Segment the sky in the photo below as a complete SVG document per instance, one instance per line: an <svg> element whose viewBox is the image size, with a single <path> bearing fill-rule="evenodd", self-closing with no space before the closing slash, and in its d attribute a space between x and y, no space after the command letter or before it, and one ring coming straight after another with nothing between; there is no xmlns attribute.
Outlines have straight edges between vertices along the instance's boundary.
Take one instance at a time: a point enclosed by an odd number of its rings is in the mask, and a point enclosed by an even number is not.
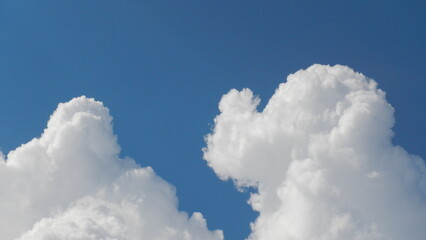
<svg viewBox="0 0 426 240"><path fill-rule="evenodd" d="M211 146L219 137L219 121L214 122L215 116L224 116L218 107L220 101L225 106L228 100L221 101L223 94L238 94L229 90L249 88L261 100L257 108L261 112L272 96L279 97L274 91L292 74L301 69L308 69L312 64L345 65L376 81L395 111L394 138L386 137L394 145L400 145L410 154L415 154L426 160L426 127L426 98L424 93L426 70L426 3L422 1L318 1L115 1L1 1L0 6L0 81L1 85L0 104L0 149L5 154L41 135L58 104L83 95L101 102L110 110L105 114L103 108L89 100L80 99L82 105L101 110L101 117L107 119L112 115L112 129L106 129L111 146L121 146L121 152L113 151L108 155L112 159L131 157L135 162L117 168L114 176L120 176L127 170L136 168L133 164L152 168L157 175L176 188L178 210L187 212L190 216L183 226L192 226L191 219L201 220L195 212L201 212L206 221L209 230L222 229L226 239L244 239L251 234L250 223L256 221L259 214L265 222L270 216L260 207L256 213L247 202L257 185L271 186L280 182L250 175L238 175L243 169L224 170L215 156L223 154L223 159L228 159L228 152ZM237 190L244 182L257 181L242 193ZM256 225L258 239L262 239L262 224L259 220ZM206 231L204 227L196 227L196 233L218 236ZM391 118L389 110L384 103L383 114ZM349 76L354 74L350 70L338 69ZM361 83L359 89L375 90ZM95 194L89 199L107 199ZM116 180L105 177L105 185ZM333 166L326 164L319 166L333 170ZM152 180L153 184L163 184L162 180ZM382 126L372 124L374 132ZM206 142L205 138L209 133L212 140ZM97 110L93 113L87 110L92 116L98 116ZM266 191L259 194L260 198L267 195ZM149 177L151 170L143 168ZM129 182L139 177L131 175ZM68 105L72 110L76 101ZM118 144L114 141L112 135L116 135ZM179 225L175 229L188 229ZM358 88L352 87L348 94ZM339 83L345 78L336 78ZM330 159L339 158L333 154ZM381 119L380 115L371 119Z"/></svg>

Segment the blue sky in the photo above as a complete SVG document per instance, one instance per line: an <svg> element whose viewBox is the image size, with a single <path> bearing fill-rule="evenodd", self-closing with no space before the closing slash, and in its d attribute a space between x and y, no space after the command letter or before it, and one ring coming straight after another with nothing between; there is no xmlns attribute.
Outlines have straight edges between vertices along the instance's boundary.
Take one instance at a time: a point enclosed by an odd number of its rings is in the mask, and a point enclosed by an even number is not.
<svg viewBox="0 0 426 240"><path fill-rule="evenodd" d="M201 211L207 220L210 229L224 229L226 239L242 239L250 234L249 223L257 216L246 202L249 193L242 194L236 191L232 183L220 181L202 159L203 136L210 133L220 97L232 88L240 89L248 87L263 99L262 107L287 75L314 63L347 65L376 80L387 95L387 99L396 110L396 119L394 143L402 146L409 152L426 158L426 127L426 97L424 93L426 74L426 1L323 1L69 1L1 1L0 6L0 81L1 85L0 104L0 147L5 153L40 135L57 104L85 94L103 102L109 108L114 119L114 129L122 149L122 156L130 156L143 166L152 166L159 176L176 186L180 209L190 212Z"/></svg>

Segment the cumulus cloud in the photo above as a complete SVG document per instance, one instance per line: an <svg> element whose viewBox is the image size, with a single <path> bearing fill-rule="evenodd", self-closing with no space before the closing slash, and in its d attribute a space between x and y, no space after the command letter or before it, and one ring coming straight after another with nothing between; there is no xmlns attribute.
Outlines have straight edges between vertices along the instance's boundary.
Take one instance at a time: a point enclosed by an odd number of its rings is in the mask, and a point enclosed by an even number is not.
<svg viewBox="0 0 426 240"><path fill-rule="evenodd" d="M408 154L402 147L392 145L393 108L387 103L384 92L378 89L376 82L347 67L338 65L334 66L313 65L288 76L287 81L281 84L262 111L256 110L260 100L249 89L233 90L223 96L219 104L220 114L216 117L213 132L206 137L207 146L204 150L204 159L222 180L232 179L239 188L254 187L258 190L252 194L249 203L260 214L252 226L251 240L343 240L399 240L403 239L418 240L426 239L426 229L423 225L426 221L426 170L424 162L420 157Z"/></svg>
<svg viewBox="0 0 426 240"><path fill-rule="evenodd" d="M84 97L80 97L58 106L57 110L52 115L46 128L40 138L36 138L12 151L5 157L1 154L0 165L0 230L2 239L132 239L185 240L224 239L221 230L209 231L203 216L198 212L189 217L187 213L178 211L174 187L158 177L150 167L142 168L131 159L119 159L120 148L112 130L111 117L107 108L100 102Z"/></svg>

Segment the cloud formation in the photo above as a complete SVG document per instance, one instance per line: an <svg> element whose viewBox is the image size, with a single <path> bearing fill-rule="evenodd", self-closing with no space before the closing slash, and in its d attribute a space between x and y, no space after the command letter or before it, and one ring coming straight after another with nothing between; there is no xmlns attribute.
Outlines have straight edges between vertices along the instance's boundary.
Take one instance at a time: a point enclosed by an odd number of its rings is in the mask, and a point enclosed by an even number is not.
<svg viewBox="0 0 426 240"><path fill-rule="evenodd" d="M262 111L256 110L260 100L249 89L233 90L223 96L219 104L220 113L215 119L215 128L206 138L207 146L204 150L204 159L222 180L232 179L240 188L249 186L257 188L257 192L248 200L254 210L259 212L259 216L251 226L252 232L248 239L257 240L350 240L421 240L426 239L426 229L423 225L426 221L426 168L423 160L417 156L408 154L402 147L392 145L393 108L387 103L384 92L378 89L376 82L347 67L338 65L334 66L313 65L288 76L287 82L281 84Z"/></svg>
<svg viewBox="0 0 426 240"><path fill-rule="evenodd" d="M178 211L174 188L159 177L149 167L141 168L131 159L120 159L118 155L120 151L111 123L112 119L107 108L101 103L85 97L80 97L60 105L51 117L46 128L40 138L36 138L12 151L8 154L7 159L2 155L0 161L0 230L2 239L44 239L102 239L203 240L212 240L223 239L222 230L208 231L204 217L199 213L195 213L190 217L184 212Z"/></svg>

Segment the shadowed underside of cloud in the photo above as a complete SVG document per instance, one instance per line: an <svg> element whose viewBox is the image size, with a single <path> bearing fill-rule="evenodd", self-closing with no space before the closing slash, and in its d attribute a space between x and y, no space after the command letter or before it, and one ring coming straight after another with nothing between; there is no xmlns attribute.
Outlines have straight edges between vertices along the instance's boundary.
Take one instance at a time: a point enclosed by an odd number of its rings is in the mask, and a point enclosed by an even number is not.
<svg viewBox="0 0 426 240"><path fill-rule="evenodd" d="M253 231L248 239L265 240L283 239L288 240L399 240L403 239L426 240L426 172L423 160L392 144L393 109L386 101L384 92L378 89L376 82L347 67L338 65L334 66L313 65L288 76L286 83L282 83L261 112L256 109L260 101L249 89L233 90L222 97L219 105L220 113L216 118L213 132L206 137L207 146L204 150L204 158L222 180L232 179L238 187L253 186L259 191L248 200L254 210L259 211L259 216L251 226Z"/></svg>
<svg viewBox="0 0 426 240"><path fill-rule="evenodd" d="M7 159L2 155L0 161L0 231L2 239L130 239L186 240L223 239L222 231L208 231L206 222L200 213L195 213L190 217L184 212L178 211L174 188L155 174L151 168L141 168L131 159L119 159L120 148L113 133L109 111L101 103L85 97L80 97L60 105L51 117L46 128L40 138L36 138L9 153Z"/></svg>

